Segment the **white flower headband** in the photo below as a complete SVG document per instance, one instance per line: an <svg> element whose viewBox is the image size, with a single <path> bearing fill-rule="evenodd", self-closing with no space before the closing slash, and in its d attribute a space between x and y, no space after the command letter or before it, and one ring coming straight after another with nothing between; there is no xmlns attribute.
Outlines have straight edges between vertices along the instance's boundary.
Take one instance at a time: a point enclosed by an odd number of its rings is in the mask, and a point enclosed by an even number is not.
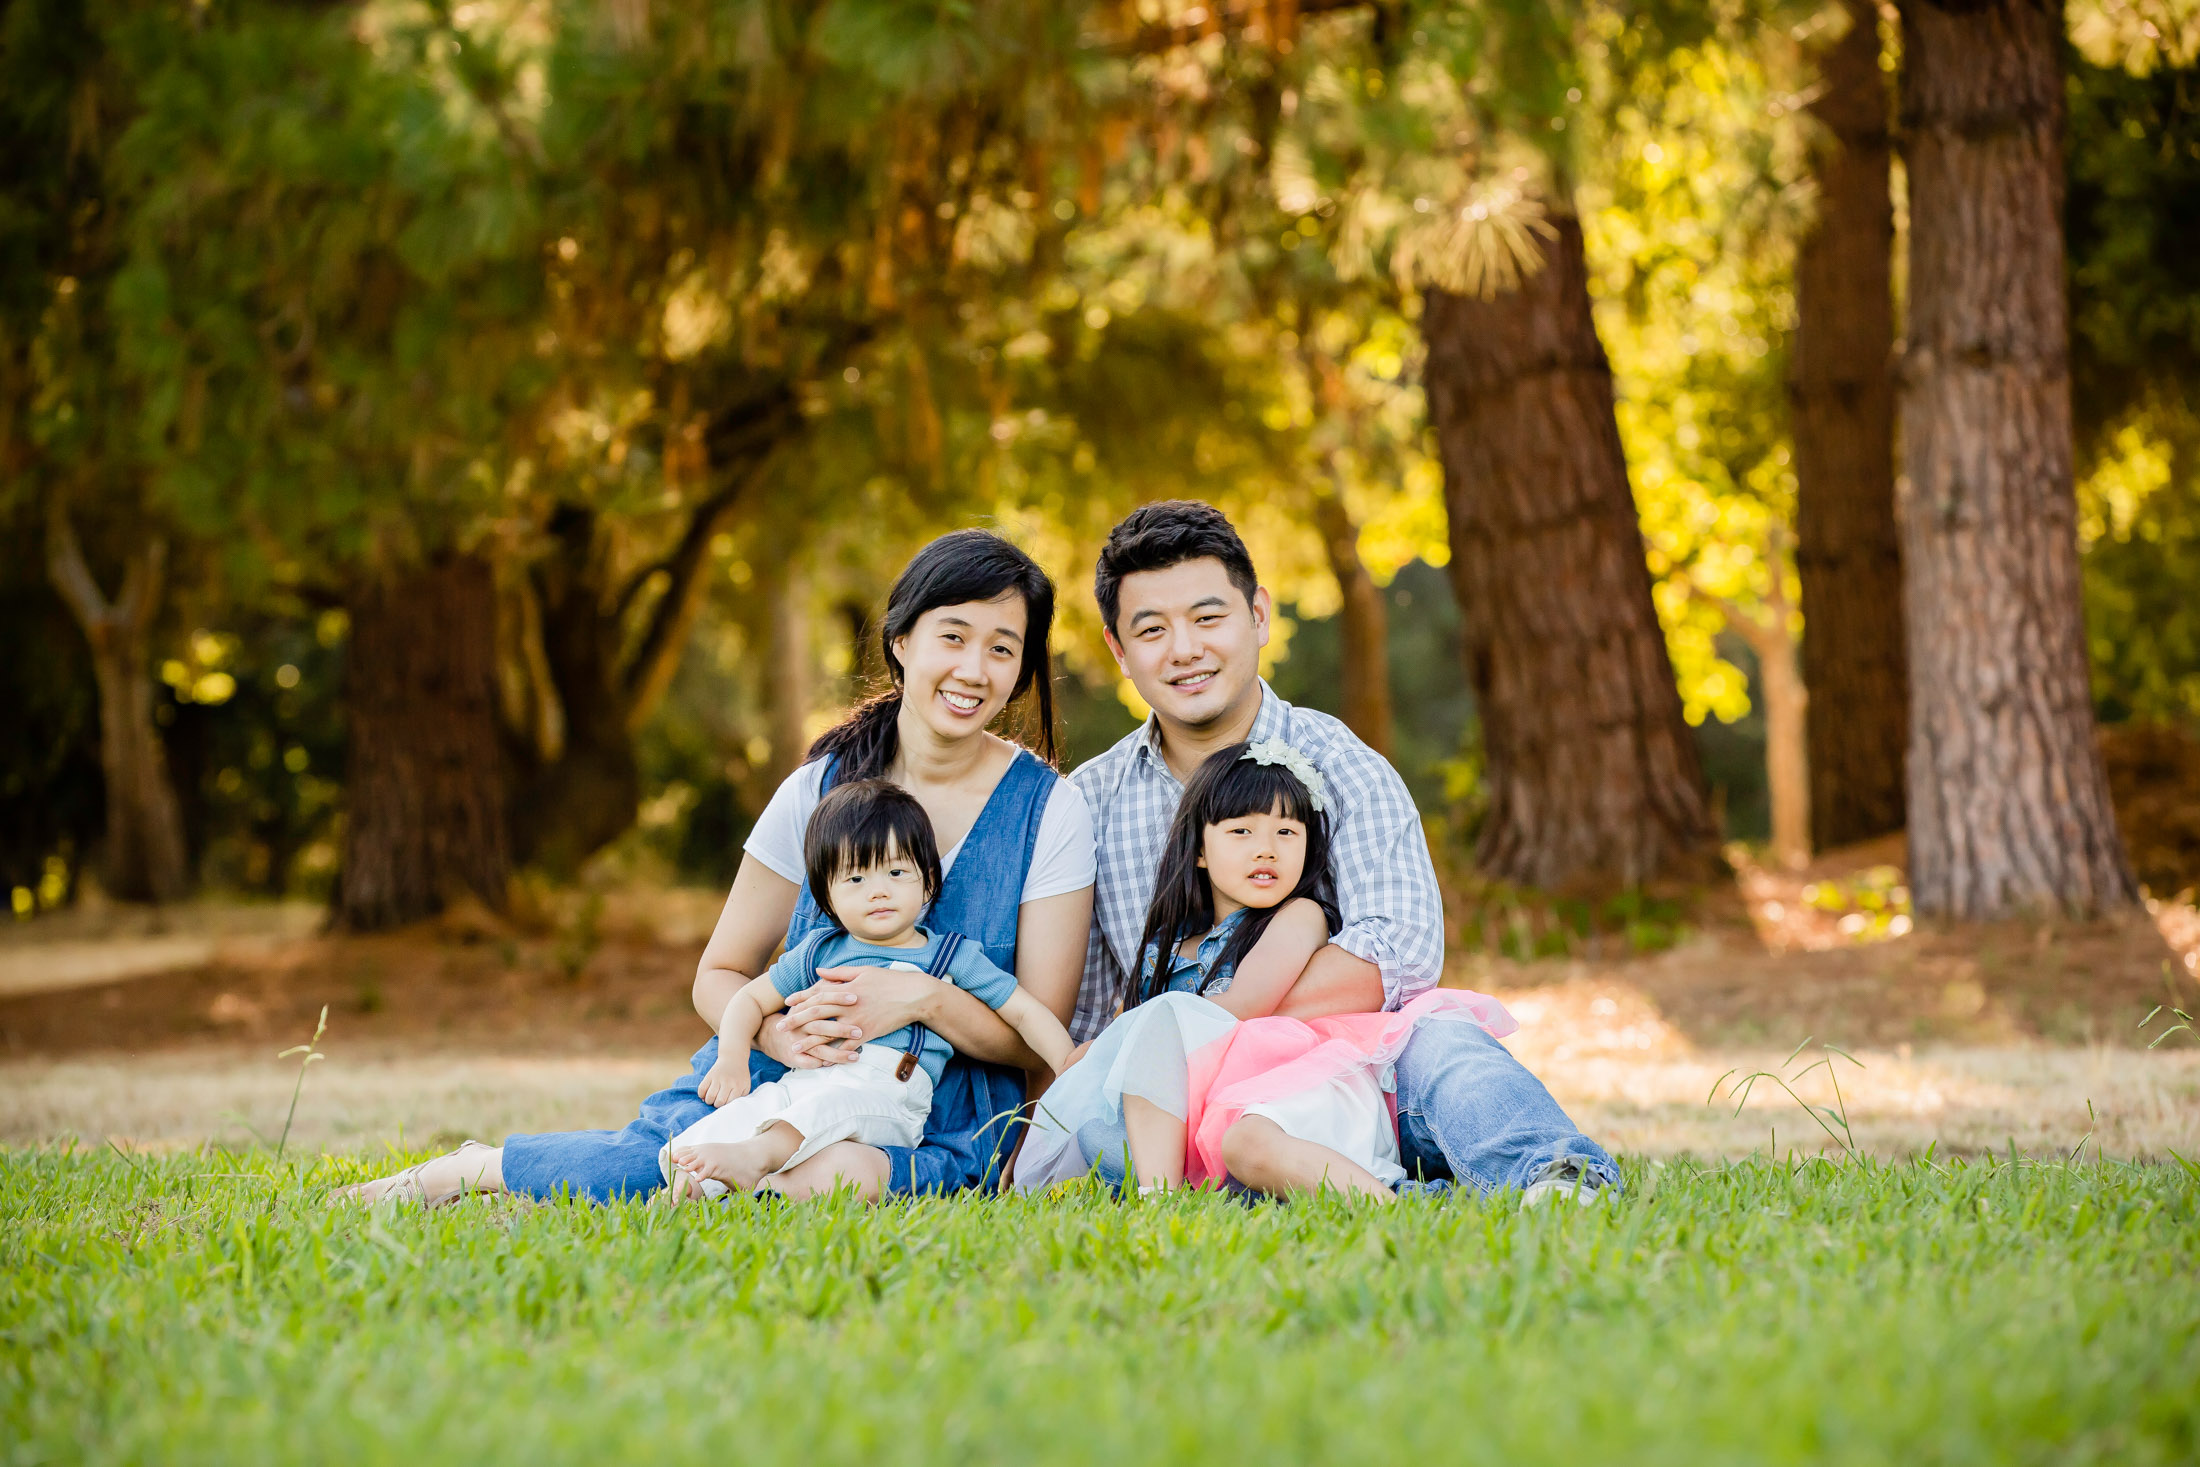
<svg viewBox="0 0 2200 1467"><path fill-rule="evenodd" d="M1326 784L1310 760L1296 748L1278 738L1248 744L1241 757L1261 764L1283 767L1293 774L1307 790L1314 809L1318 812L1326 812Z"/></svg>

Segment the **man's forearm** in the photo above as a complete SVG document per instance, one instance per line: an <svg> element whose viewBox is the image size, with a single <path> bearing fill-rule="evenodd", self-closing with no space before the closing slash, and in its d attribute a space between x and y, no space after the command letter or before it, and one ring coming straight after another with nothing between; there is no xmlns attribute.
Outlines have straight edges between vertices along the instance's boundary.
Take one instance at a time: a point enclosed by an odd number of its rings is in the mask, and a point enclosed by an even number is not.
<svg viewBox="0 0 2200 1467"><path fill-rule="evenodd" d="M1383 1008L1385 995L1381 967L1332 944L1320 948L1274 1012L1280 1015L1305 1020L1339 1014L1378 1012Z"/></svg>

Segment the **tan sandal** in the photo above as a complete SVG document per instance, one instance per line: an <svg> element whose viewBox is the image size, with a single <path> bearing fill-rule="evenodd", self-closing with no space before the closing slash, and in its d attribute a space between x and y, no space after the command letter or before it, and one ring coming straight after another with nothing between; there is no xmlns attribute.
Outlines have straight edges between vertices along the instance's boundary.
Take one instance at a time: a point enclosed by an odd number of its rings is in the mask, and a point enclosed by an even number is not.
<svg viewBox="0 0 2200 1467"><path fill-rule="evenodd" d="M430 1198L422 1175L425 1168L435 1162L462 1156L470 1149L492 1149L482 1142L468 1138L454 1152L415 1164L390 1177L379 1178L337 1189L329 1195L333 1201L361 1201L370 1206L416 1206L424 1210L434 1210L475 1194L475 1188L463 1183L440 1197ZM376 1186L384 1189L369 1193Z"/></svg>

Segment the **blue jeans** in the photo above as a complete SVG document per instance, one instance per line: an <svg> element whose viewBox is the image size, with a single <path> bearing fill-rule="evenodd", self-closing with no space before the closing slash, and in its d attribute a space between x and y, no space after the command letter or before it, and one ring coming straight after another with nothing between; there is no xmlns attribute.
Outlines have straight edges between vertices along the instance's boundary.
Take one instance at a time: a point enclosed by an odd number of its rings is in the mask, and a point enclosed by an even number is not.
<svg viewBox="0 0 2200 1467"><path fill-rule="evenodd" d="M1583 1174L1616 1189L1620 1176L1609 1154L1580 1132L1544 1086L1497 1040L1473 1023L1424 1023L1409 1041L1396 1066L1396 1091L1401 1161L1408 1174L1430 1179L1447 1178L1485 1194L1508 1188L1523 1190L1562 1161L1574 1160Z"/></svg>
<svg viewBox="0 0 2200 1467"><path fill-rule="evenodd" d="M545 1199L569 1196L600 1203L622 1196L647 1196L663 1186L659 1150L683 1129L714 1109L696 1094L701 1080L716 1061L720 1041L713 1035L692 1057L690 1072L643 1101L637 1118L622 1129L508 1136L503 1146L502 1175L508 1191ZM946 1193L991 1183L1009 1143L1010 1123L1023 1099L1021 1073L958 1056L950 1060L937 1087L922 1143L917 1148L880 1148L889 1158L888 1194ZM751 1088L783 1077L787 1068L760 1051L751 1051Z"/></svg>

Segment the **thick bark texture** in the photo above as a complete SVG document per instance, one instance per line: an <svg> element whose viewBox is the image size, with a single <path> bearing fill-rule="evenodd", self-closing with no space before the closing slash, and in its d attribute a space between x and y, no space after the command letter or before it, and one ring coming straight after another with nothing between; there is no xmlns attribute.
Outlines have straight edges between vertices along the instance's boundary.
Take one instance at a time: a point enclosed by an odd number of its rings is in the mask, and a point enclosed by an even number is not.
<svg viewBox="0 0 2200 1467"><path fill-rule="evenodd" d="M1905 483L1903 551L1912 689L1908 814L1912 898L1921 913L1977 920L2042 908L2096 913L2136 898L2094 736L2082 620L2075 523L2063 249L2061 7L2034 0L1945 5L1905 3L1903 109L1911 203L1909 332L1902 393Z"/></svg>
<svg viewBox="0 0 2200 1467"><path fill-rule="evenodd" d="M1893 236L1887 87L1882 72L1876 10L1865 0L1845 0L1850 29L1819 57L1821 91L1809 109L1827 131L1813 164L1820 212L1797 257L1797 320L1790 387L1798 488L1796 558L1804 623L1801 676L1812 693L1808 715L1810 826L1821 846L1841 846L1900 829L1904 819L1904 758L1909 736L1899 533L1895 517L1891 264Z"/></svg>
<svg viewBox="0 0 2200 1467"><path fill-rule="evenodd" d="M1393 704L1389 675L1387 606L1358 552L1358 529L1341 497L1335 491L1318 491L1314 503L1314 518L1341 595L1343 720L1365 744L1387 757L1392 753L1394 725Z"/></svg>
<svg viewBox="0 0 2200 1467"><path fill-rule="evenodd" d="M1544 264L1515 291L1487 301L1430 290L1425 302L1426 388L1445 473L1453 586L1463 613L1468 672L1481 714L1490 802L1477 860L1493 876L1545 888L1591 888L1702 876L1715 868L1717 835L1658 619L1615 417L1611 372L1592 320L1581 226L1570 216L1560 218Z"/></svg>
<svg viewBox="0 0 2200 1467"><path fill-rule="evenodd" d="M110 894L126 900L173 902L188 893L189 875L180 809L154 716L154 689L149 669L149 630L160 600L165 560L165 543L155 540L130 555L119 596L110 603L101 592L85 560L65 508L57 503L49 513L48 576L83 630L90 645L100 700L101 754L108 819L102 872Z"/></svg>
<svg viewBox="0 0 2200 1467"><path fill-rule="evenodd" d="M506 902L509 866L495 665L495 591L492 567L477 556L455 556L388 581L365 582L348 598L351 623L345 698L349 731L344 854L336 905L338 925L361 931L386 929L433 915L465 892L500 910Z"/></svg>

